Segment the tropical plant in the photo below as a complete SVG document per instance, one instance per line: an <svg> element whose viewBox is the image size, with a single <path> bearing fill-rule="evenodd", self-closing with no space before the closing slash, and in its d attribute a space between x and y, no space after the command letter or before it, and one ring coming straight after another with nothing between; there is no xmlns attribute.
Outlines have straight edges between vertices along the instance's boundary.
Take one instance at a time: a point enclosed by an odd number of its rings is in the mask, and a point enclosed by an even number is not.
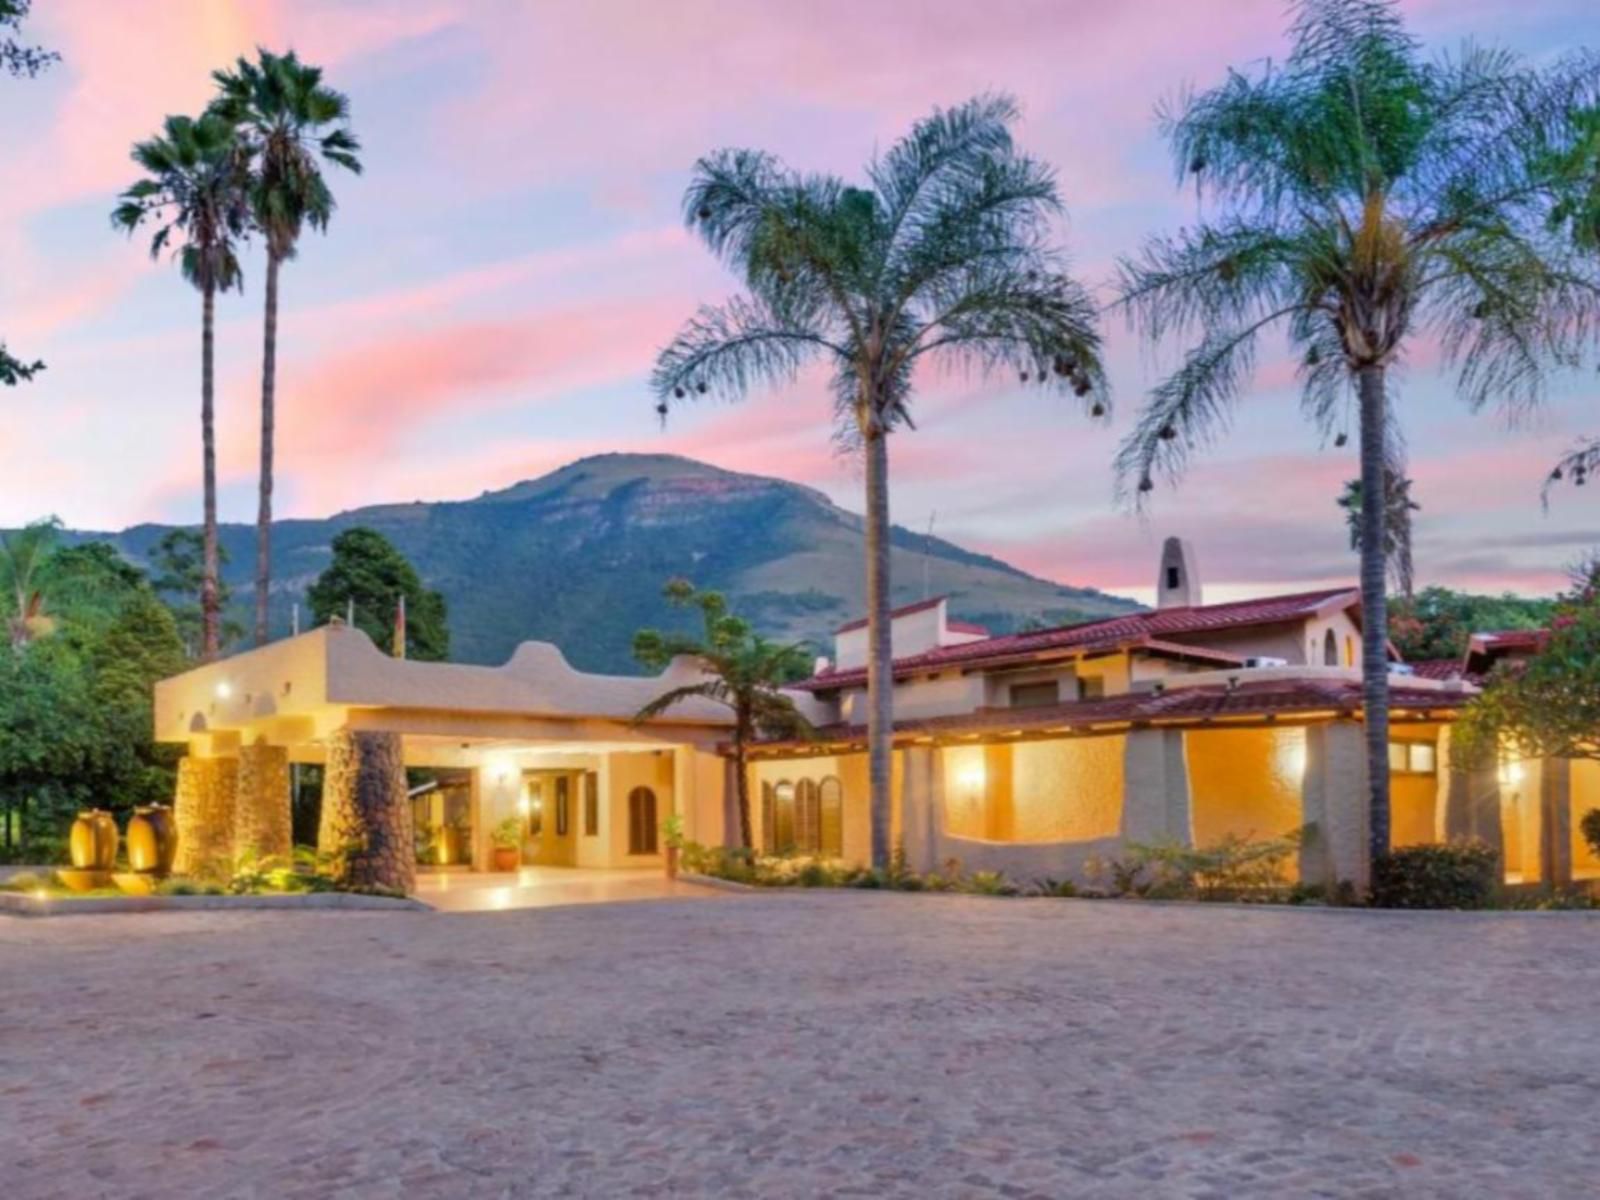
<svg viewBox="0 0 1600 1200"><path fill-rule="evenodd" d="M345 530L333 539L331 562L307 591L314 622L321 623L353 613L355 622L385 653L393 653L399 601L405 600L405 656L425 661L443 661L448 658L450 642L446 603L441 593L426 588L414 567L386 537L371 528L356 526Z"/></svg>
<svg viewBox="0 0 1600 1200"><path fill-rule="evenodd" d="M1370 901L1375 907L1418 909L1481 909L1494 906L1501 880L1500 854L1494 847L1477 840L1463 840L1440 844L1427 844L1399 847L1379 857L1373 865Z"/></svg>
<svg viewBox="0 0 1600 1200"><path fill-rule="evenodd" d="M1385 516L1385 557L1393 585L1404 599L1410 600L1414 593L1414 568L1412 534L1412 514L1422 507L1412 499L1409 493L1413 482L1391 463L1386 463L1383 472L1386 505L1388 510ZM1351 549L1360 551L1363 522L1363 491L1362 480L1349 480L1336 502L1345 512Z"/></svg>
<svg viewBox="0 0 1600 1200"><path fill-rule="evenodd" d="M502 849L517 849L522 843L522 823L515 817L507 817L495 825L490 831L490 841L496 847Z"/></svg>
<svg viewBox="0 0 1600 1200"><path fill-rule="evenodd" d="M0 70L15 77L32 77L59 59L59 54L20 41L16 35L24 18L29 14L32 0L0 0ZM6 350L4 342L0 340L0 385L13 386L29 380L45 366L41 361L26 362L15 357Z"/></svg>
<svg viewBox="0 0 1600 1200"><path fill-rule="evenodd" d="M213 73L220 92L211 110L236 127L246 148L251 172L248 197L254 225L266 241L267 261L265 284L259 493L254 634L257 645L267 641L271 571L270 552L276 406L277 332L280 264L294 257L305 226L324 232L336 205L322 172L323 162L360 173L359 142L348 126L349 104L347 97L322 83L322 68L302 63L293 51L280 55L260 49L256 63L239 57L233 70Z"/></svg>
<svg viewBox="0 0 1600 1200"><path fill-rule="evenodd" d="M1584 487L1590 474L1600 470L1600 438L1583 439L1557 463L1548 477L1543 490L1542 498L1547 507L1551 491L1556 485L1566 481L1577 487Z"/></svg>
<svg viewBox="0 0 1600 1200"><path fill-rule="evenodd" d="M648 629L638 631L633 642L633 655L647 668L661 672L680 656L694 659L704 677L695 682L673 686L638 711L635 723L653 719L684 703L702 698L730 710L734 718L731 740L742 847L750 851L754 846L747 764L750 743L758 737L789 738L810 736L811 726L782 686L806 675L811 664L803 644L775 644L754 633L748 623L728 612L725 598L716 591L700 591L682 579L670 581L662 593L671 607L698 610L703 628L699 636Z"/></svg>
<svg viewBox="0 0 1600 1200"><path fill-rule="evenodd" d="M19 530L0 533L0 586L5 590L7 632L12 651L18 651L38 636L49 631L52 624L45 610L45 566L58 541L61 525L57 518L48 518L28 525Z"/></svg>
<svg viewBox="0 0 1600 1200"><path fill-rule="evenodd" d="M1143 500L1161 470L1176 478L1194 450L1220 434L1252 374L1257 344L1268 327L1284 328L1298 368L1304 409L1327 429L1353 388L1358 399L1362 486L1367 495L1382 494L1393 368L1418 336L1434 336L1468 406L1526 407L1540 401L1549 370L1574 364L1592 347L1600 321L1600 264L1551 222L1577 187L1562 155L1584 135L1574 116L1593 103L1600 77L1595 58L1585 53L1536 69L1509 52L1468 46L1455 55L1428 59L1404 28L1396 5L1382 0L1299 0L1286 62L1231 72L1225 84L1165 106L1160 117L1180 174L1207 200L1207 219L1174 235L1154 238L1121 266L1121 304L1148 340L1193 339L1181 365L1154 389L1118 458L1119 478ZM1387 626L1385 586L1386 505L1363 507L1361 556L1364 698L1373 858L1389 848Z"/></svg>
<svg viewBox="0 0 1600 1200"><path fill-rule="evenodd" d="M207 662L219 654L221 639L220 549L218 544L214 409L215 359L214 348L216 293L243 287L237 246L245 232L249 214L246 200L247 166L231 123L209 113L198 120L183 116L168 116L162 134L134 145L130 157L147 174L124 191L112 215L112 225L131 235L149 221L156 226L149 249L155 259L176 240L182 240L174 255L184 278L201 293L202 305L201 370L201 414L203 505L203 554L200 580L201 658Z"/></svg>
<svg viewBox="0 0 1600 1200"><path fill-rule="evenodd" d="M1049 237L1060 203L1052 170L1015 149L1010 131L1018 112L1009 96L984 96L917 122L909 135L868 164L866 186L788 169L772 155L752 150L724 149L699 160L684 199L685 221L742 280L746 294L700 311L659 355L652 382L663 419L674 402L709 395L738 398L757 386L790 382L805 363L820 359L831 368L836 430L865 457L868 631L868 741L873 861L881 866L888 859L892 672L888 436L911 427L913 391L922 366L1016 372L1021 381L1073 392L1095 416L1107 411L1095 303L1068 274Z"/></svg>

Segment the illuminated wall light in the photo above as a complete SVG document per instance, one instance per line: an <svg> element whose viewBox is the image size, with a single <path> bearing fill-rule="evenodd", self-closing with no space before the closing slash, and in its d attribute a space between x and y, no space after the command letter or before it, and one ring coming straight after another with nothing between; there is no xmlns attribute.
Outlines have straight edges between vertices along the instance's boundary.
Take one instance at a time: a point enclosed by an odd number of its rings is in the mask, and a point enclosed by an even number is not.
<svg viewBox="0 0 1600 1200"><path fill-rule="evenodd" d="M215 694L217 698L225 700L231 696L232 692L231 685L226 681L219 681L215 687Z"/></svg>
<svg viewBox="0 0 1600 1200"><path fill-rule="evenodd" d="M958 785L963 789L976 792L983 789L986 780L985 769L980 765L965 767L958 775Z"/></svg>

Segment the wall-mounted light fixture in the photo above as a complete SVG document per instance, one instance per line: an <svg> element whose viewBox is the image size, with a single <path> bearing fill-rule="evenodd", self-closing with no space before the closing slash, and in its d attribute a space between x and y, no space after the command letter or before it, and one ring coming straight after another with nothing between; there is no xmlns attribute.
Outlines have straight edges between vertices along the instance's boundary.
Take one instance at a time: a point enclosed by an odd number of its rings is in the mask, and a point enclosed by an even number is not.
<svg viewBox="0 0 1600 1200"><path fill-rule="evenodd" d="M217 683L214 690L217 698L227 700L232 694L232 689L230 684L224 680Z"/></svg>

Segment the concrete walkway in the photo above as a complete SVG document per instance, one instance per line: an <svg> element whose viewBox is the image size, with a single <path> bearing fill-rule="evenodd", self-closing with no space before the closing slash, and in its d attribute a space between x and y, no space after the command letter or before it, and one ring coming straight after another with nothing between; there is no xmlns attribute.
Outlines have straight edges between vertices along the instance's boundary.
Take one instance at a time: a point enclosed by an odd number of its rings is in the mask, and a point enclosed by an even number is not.
<svg viewBox="0 0 1600 1200"><path fill-rule="evenodd" d="M1595 1195L1596 1096L1600 1094L1600 922L1564 915L1371 914L835 892L743 895L715 903L664 901L454 916L424 913L188 913L0 923L0 1196L7 1200L442 1200L529 1197L1008 1197L1020 1200L1543 1200Z"/></svg>
<svg viewBox="0 0 1600 1200"><path fill-rule="evenodd" d="M645 900L718 898L727 894L715 889L668 880L661 869L595 869L552 867L525 867L513 873L423 872L418 875L417 898L443 912L478 912Z"/></svg>

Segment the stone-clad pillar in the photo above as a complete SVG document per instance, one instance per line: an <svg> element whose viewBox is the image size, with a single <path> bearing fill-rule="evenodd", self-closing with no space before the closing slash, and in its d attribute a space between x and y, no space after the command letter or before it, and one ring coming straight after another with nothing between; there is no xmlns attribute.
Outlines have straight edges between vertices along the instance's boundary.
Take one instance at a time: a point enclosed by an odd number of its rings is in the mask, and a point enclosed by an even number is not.
<svg viewBox="0 0 1600 1200"><path fill-rule="evenodd" d="M1492 762L1479 766L1468 766L1453 747L1453 731L1446 729L1440 735L1438 759L1440 801L1437 812L1436 835L1441 842L1469 839L1481 840L1492 847L1504 858L1500 789L1496 765Z"/></svg>
<svg viewBox="0 0 1600 1200"><path fill-rule="evenodd" d="M415 882L415 852L412 813L407 793L400 734L341 731L330 737L325 768L318 843L320 852L334 857L340 882L359 887L384 887L411 893Z"/></svg>
<svg viewBox="0 0 1600 1200"><path fill-rule="evenodd" d="M173 870L178 875L215 881L230 879L234 866L235 799L239 760L232 757L203 757L189 755L179 760L174 799L174 820L177 832L177 846Z"/></svg>
<svg viewBox="0 0 1600 1200"><path fill-rule="evenodd" d="M908 868L915 871L926 872L935 869L935 807L943 801L936 786L936 774L942 779L942 752L934 747L913 745L899 752L903 755L903 773L901 795L901 845Z"/></svg>
<svg viewBox="0 0 1600 1200"><path fill-rule="evenodd" d="M1545 882L1558 887L1569 885L1572 881L1572 839L1570 761L1558 758L1544 758L1541 763L1539 800L1542 813L1541 830L1541 875Z"/></svg>
<svg viewBox="0 0 1600 1200"><path fill-rule="evenodd" d="M234 851L236 859L248 856L256 860L275 858L287 861L292 851L292 820L287 749L260 743L240 748L235 814Z"/></svg>
<svg viewBox="0 0 1600 1200"><path fill-rule="evenodd" d="M1363 729L1359 721L1335 720L1306 727L1306 763L1302 786L1302 810L1304 823L1313 827L1301 849L1301 880L1332 886L1347 880L1361 893L1369 884L1368 838L1368 803Z"/></svg>
<svg viewBox="0 0 1600 1200"><path fill-rule="evenodd" d="M1173 843L1186 846L1193 845L1191 801L1183 732L1175 729L1135 729L1126 734L1124 750L1124 793L1121 832L1124 841L1144 844Z"/></svg>

